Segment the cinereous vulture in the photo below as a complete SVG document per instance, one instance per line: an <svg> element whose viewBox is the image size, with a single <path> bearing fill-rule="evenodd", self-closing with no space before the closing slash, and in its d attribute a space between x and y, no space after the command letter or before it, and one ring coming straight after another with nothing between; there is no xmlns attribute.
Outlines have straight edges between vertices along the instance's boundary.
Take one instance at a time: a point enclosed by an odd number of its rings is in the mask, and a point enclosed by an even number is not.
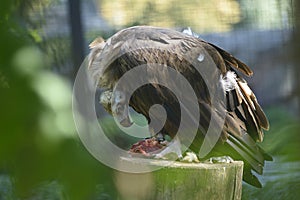
<svg viewBox="0 0 300 200"><path fill-rule="evenodd" d="M159 141L163 141L166 134L175 140L181 121L182 106L179 99L184 98L194 106L199 108L199 119L195 137L189 147L193 151L198 151L204 140L211 121L220 122L221 131L217 142L210 153L206 155L204 159L213 157L228 156L235 160L244 160L244 173L243 178L247 183L261 188L261 184L253 172L262 174L265 161L273 159L256 144L263 141L263 130L269 130L269 122L257 101L256 97L242 76L250 76L254 73L248 66L222 49L201 39L188 30L184 33L169 29L146 26L137 26L121 30L106 41L99 37L90 44L91 51L89 57L88 69L93 79L103 91L100 102L108 112L114 115L119 123L125 126L131 126L129 115L129 106L139 113L145 116L149 123L155 119L160 120L159 116L149 117L149 110L152 105L157 104L161 105L165 110L167 118L163 127L154 137ZM121 85L113 94L112 92L116 84L124 74L138 66L147 66L150 72L157 67L159 76L163 80L168 80L171 86L179 88L182 83L177 76L171 76L171 71L179 72L189 83L197 98L197 102L191 102L188 95L179 98L169 87L156 83L155 73L130 77L134 81L147 79L148 83L138 88L129 97L125 85ZM224 99L214 99L218 106L212 107L212 89L216 91L222 90L224 94ZM163 70L160 66L172 68L174 70ZM174 150L180 158L181 155L180 146L178 151ZM221 113L225 113L224 120L220 120ZM194 121L192 117L186 121ZM176 141L179 146L181 141ZM205 69L204 65L210 65ZM210 59L212 63L206 62ZM196 69L200 68L200 72ZM188 123L185 127L189 127Z"/></svg>

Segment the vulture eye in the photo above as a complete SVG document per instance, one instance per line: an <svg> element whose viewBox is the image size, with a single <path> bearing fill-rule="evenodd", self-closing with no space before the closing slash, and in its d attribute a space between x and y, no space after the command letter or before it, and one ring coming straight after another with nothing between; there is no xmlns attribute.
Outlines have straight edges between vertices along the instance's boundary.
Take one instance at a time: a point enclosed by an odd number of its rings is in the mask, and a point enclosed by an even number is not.
<svg viewBox="0 0 300 200"><path fill-rule="evenodd" d="M124 93L120 91L116 91L114 95L114 99L113 99L116 105L117 104L124 104L126 99L126 97Z"/></svg>
<svg viewBox="0 0 300 200"><path fill-rule="evenodd" d="M125 100L125 97L121 94L117 96L117 100L121 103L122 101L122 104Z"/></svg>
<svg viewBox="0 0 300 200"><path fill-rule="evenodd" d="M121 104L117 104L116 109L116 113L119 114L123 112L124 110L124 106Z"/></svg>

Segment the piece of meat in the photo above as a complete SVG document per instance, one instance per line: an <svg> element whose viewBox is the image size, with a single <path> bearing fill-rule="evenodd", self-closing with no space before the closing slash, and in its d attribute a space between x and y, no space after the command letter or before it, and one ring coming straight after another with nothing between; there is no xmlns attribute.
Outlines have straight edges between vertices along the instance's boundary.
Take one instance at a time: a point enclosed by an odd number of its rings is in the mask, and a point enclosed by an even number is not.
<svg viewBox="0 0 300 200"><path fill-rule="evenodd" d="M144 156L149 157L161 150L165 148L166 146L166 144L159 141L155 138L149 138L138 142L132 145L129 151L130 153L135 154L141 154Z"/></svg>

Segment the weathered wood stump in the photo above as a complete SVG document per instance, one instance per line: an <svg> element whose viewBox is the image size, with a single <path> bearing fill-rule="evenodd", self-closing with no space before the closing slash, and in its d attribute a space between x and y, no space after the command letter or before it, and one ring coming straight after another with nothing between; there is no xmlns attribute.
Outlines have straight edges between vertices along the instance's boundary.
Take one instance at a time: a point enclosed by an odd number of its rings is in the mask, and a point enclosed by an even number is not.
<svg viewBox="0 0 300 200"><path fill-rule="evenodd" d="M163 166L163 168L152 172L139 174L119 172L115 172L115 182L120 194L120 199L129 200L145 200L143 199L154 200L160 199L165 200L210 200L236 200L241 199L242 187L243 161L235 161L227 164L193 163L176 162L161 160L151 160L151 165ZM149 162L149 159L127 158L123 162L129 162L136 163L137 165L143 162Z"/></svg>

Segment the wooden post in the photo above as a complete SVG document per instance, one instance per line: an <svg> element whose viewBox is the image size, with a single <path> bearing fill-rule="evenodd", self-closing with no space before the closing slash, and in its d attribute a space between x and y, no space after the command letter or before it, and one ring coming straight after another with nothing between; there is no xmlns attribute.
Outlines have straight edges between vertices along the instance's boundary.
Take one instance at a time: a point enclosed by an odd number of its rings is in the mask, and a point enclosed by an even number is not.
<svg viewBox="0 0 300 200"><path fill-rule="evenodd" d="M152 164L164 166L162 169L148 173L136 174L120 172L115 172L115 182L120 195L120 199L129 200L154 200L158 199L171 200L216 200L214 199L223 200L236 200L241 199L242 187L243 161L236 161L226 164L194 163L175 162L162 160L153 160ZM136 158L126 158L123 162L131 162L139 164L142 162L149 162L149 160Z"/></svg>

